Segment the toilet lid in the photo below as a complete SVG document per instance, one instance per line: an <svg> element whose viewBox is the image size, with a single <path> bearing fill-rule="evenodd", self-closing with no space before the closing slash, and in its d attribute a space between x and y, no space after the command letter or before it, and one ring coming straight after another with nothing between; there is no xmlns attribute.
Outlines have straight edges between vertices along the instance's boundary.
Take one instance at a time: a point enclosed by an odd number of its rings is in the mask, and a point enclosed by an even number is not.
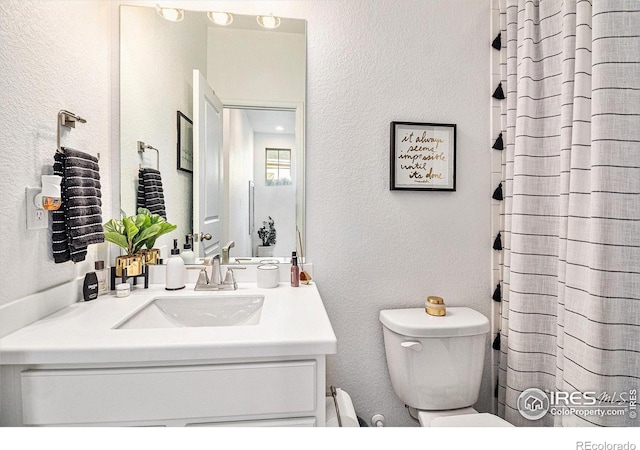
<svg viewBox="0 0 640 450"><path fill-rule="evenodd" d="M426 313L424 308L415 308L384 310L380 311L379 319L385 327L394 332L404 336L413 337L434 337L438 338L449 337L481 335L489 332L490 328L489 320L482 314L468 307L448 307L445 316L432 316Z"/></svg>
<svg viewBox="0 0 640 450"><path fill-rule="evenodd" d="M513 427L513 425L506 421L492 414L486 413L481 413L477 414L472 414L456 415L436 418L431 421L431 426L434 427Z"/></svg>

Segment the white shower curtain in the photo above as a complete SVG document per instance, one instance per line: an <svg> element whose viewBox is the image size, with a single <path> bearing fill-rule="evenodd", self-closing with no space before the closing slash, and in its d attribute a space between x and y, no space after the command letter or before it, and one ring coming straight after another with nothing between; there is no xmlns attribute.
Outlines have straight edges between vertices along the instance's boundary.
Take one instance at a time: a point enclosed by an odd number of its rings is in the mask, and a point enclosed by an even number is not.
<svg viewBox="0 0 640 450"><path fill-rule="evenodd" d="M640 0L501 0L502 47L507 63L502 65L502 85L507 97L503 102L502 126L507 145L503 153L504 199L501 346L498 399L500 415L518 426L640 426L631 396L640 386ZM577 407L572 415L562 416L549 412L539 420L528 420L517 409L518 396L530 387L551 393L558 391L587 393L607 401L586 407Z"/></svg>

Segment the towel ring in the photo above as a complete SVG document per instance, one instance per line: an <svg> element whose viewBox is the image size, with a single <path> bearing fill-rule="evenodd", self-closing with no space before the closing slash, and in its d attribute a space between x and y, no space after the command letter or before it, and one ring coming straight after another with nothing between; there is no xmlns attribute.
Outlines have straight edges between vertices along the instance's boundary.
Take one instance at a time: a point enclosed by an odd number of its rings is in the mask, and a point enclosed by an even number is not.
<svg viewBox="0 0 640 450"><path fill-rule="evenodd" d="M144 153L146 149L153 150L157 152L156 159L156 169L159 170L159 150L141 141L137 141L137 145L138 151L141 155L141 159L143 157L142 153ZM139 168L142 168L142 164L139 164Z"/></svg>
<svg viewBox="0 0 640 450"><path fill-rule="evenodd" d="M62 154L64 153L61 146L61 127L63 126L69 128L75 128L77 122L82 123L86 123L86 119L81 117L76 114L66 110L59 110L57 117L57 145L56 152ZM98 152L97 157L99 161L100 155Z"/></svg>

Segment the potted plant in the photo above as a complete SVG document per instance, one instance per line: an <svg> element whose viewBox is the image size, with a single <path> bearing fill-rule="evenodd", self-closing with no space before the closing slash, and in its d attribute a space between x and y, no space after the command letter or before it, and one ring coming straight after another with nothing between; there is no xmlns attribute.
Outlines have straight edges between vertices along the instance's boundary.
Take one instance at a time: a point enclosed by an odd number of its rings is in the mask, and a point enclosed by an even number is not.
<svg viewBox="0 0 640 450"><path fill-rule="evenodd" d="M258 245L258 257L266 257L273 256L273 252L276 241L276 231L274 227L274 223L273 219L269 216L268 221L263 221L263 226L258 229L257 233L262 242L262 245Z"/></svg>
<svg viewBox="0 0 640 450"><path fill-rule="evenodd" d="M135 216L124 217L120 220L112 219L103 226L106 240L120 246L127 254L116 258L116 275L121 276L124 268L128 277L142 274L144 263L156 263L145 261L146 257L143 253L143 248L150 250L155 250L156 257L158 253L153 247L158 237L174 230L178 227L169 223L159 215L150 213L148 209L140 208Z"/></svg>

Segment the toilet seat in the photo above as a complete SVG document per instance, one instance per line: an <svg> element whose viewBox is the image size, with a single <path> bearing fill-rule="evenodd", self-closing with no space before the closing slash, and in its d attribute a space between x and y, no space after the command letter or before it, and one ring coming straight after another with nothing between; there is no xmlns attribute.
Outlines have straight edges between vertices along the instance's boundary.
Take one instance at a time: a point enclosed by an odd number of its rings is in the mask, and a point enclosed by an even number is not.
<svg viewBox="0 0 640 450"><path fill-rule="evenodd" d="M433 419L430 426L435 427L513 427L513 425L497 416L487 413L480 413L476 414L469 414L446 416Z"/></svg>

